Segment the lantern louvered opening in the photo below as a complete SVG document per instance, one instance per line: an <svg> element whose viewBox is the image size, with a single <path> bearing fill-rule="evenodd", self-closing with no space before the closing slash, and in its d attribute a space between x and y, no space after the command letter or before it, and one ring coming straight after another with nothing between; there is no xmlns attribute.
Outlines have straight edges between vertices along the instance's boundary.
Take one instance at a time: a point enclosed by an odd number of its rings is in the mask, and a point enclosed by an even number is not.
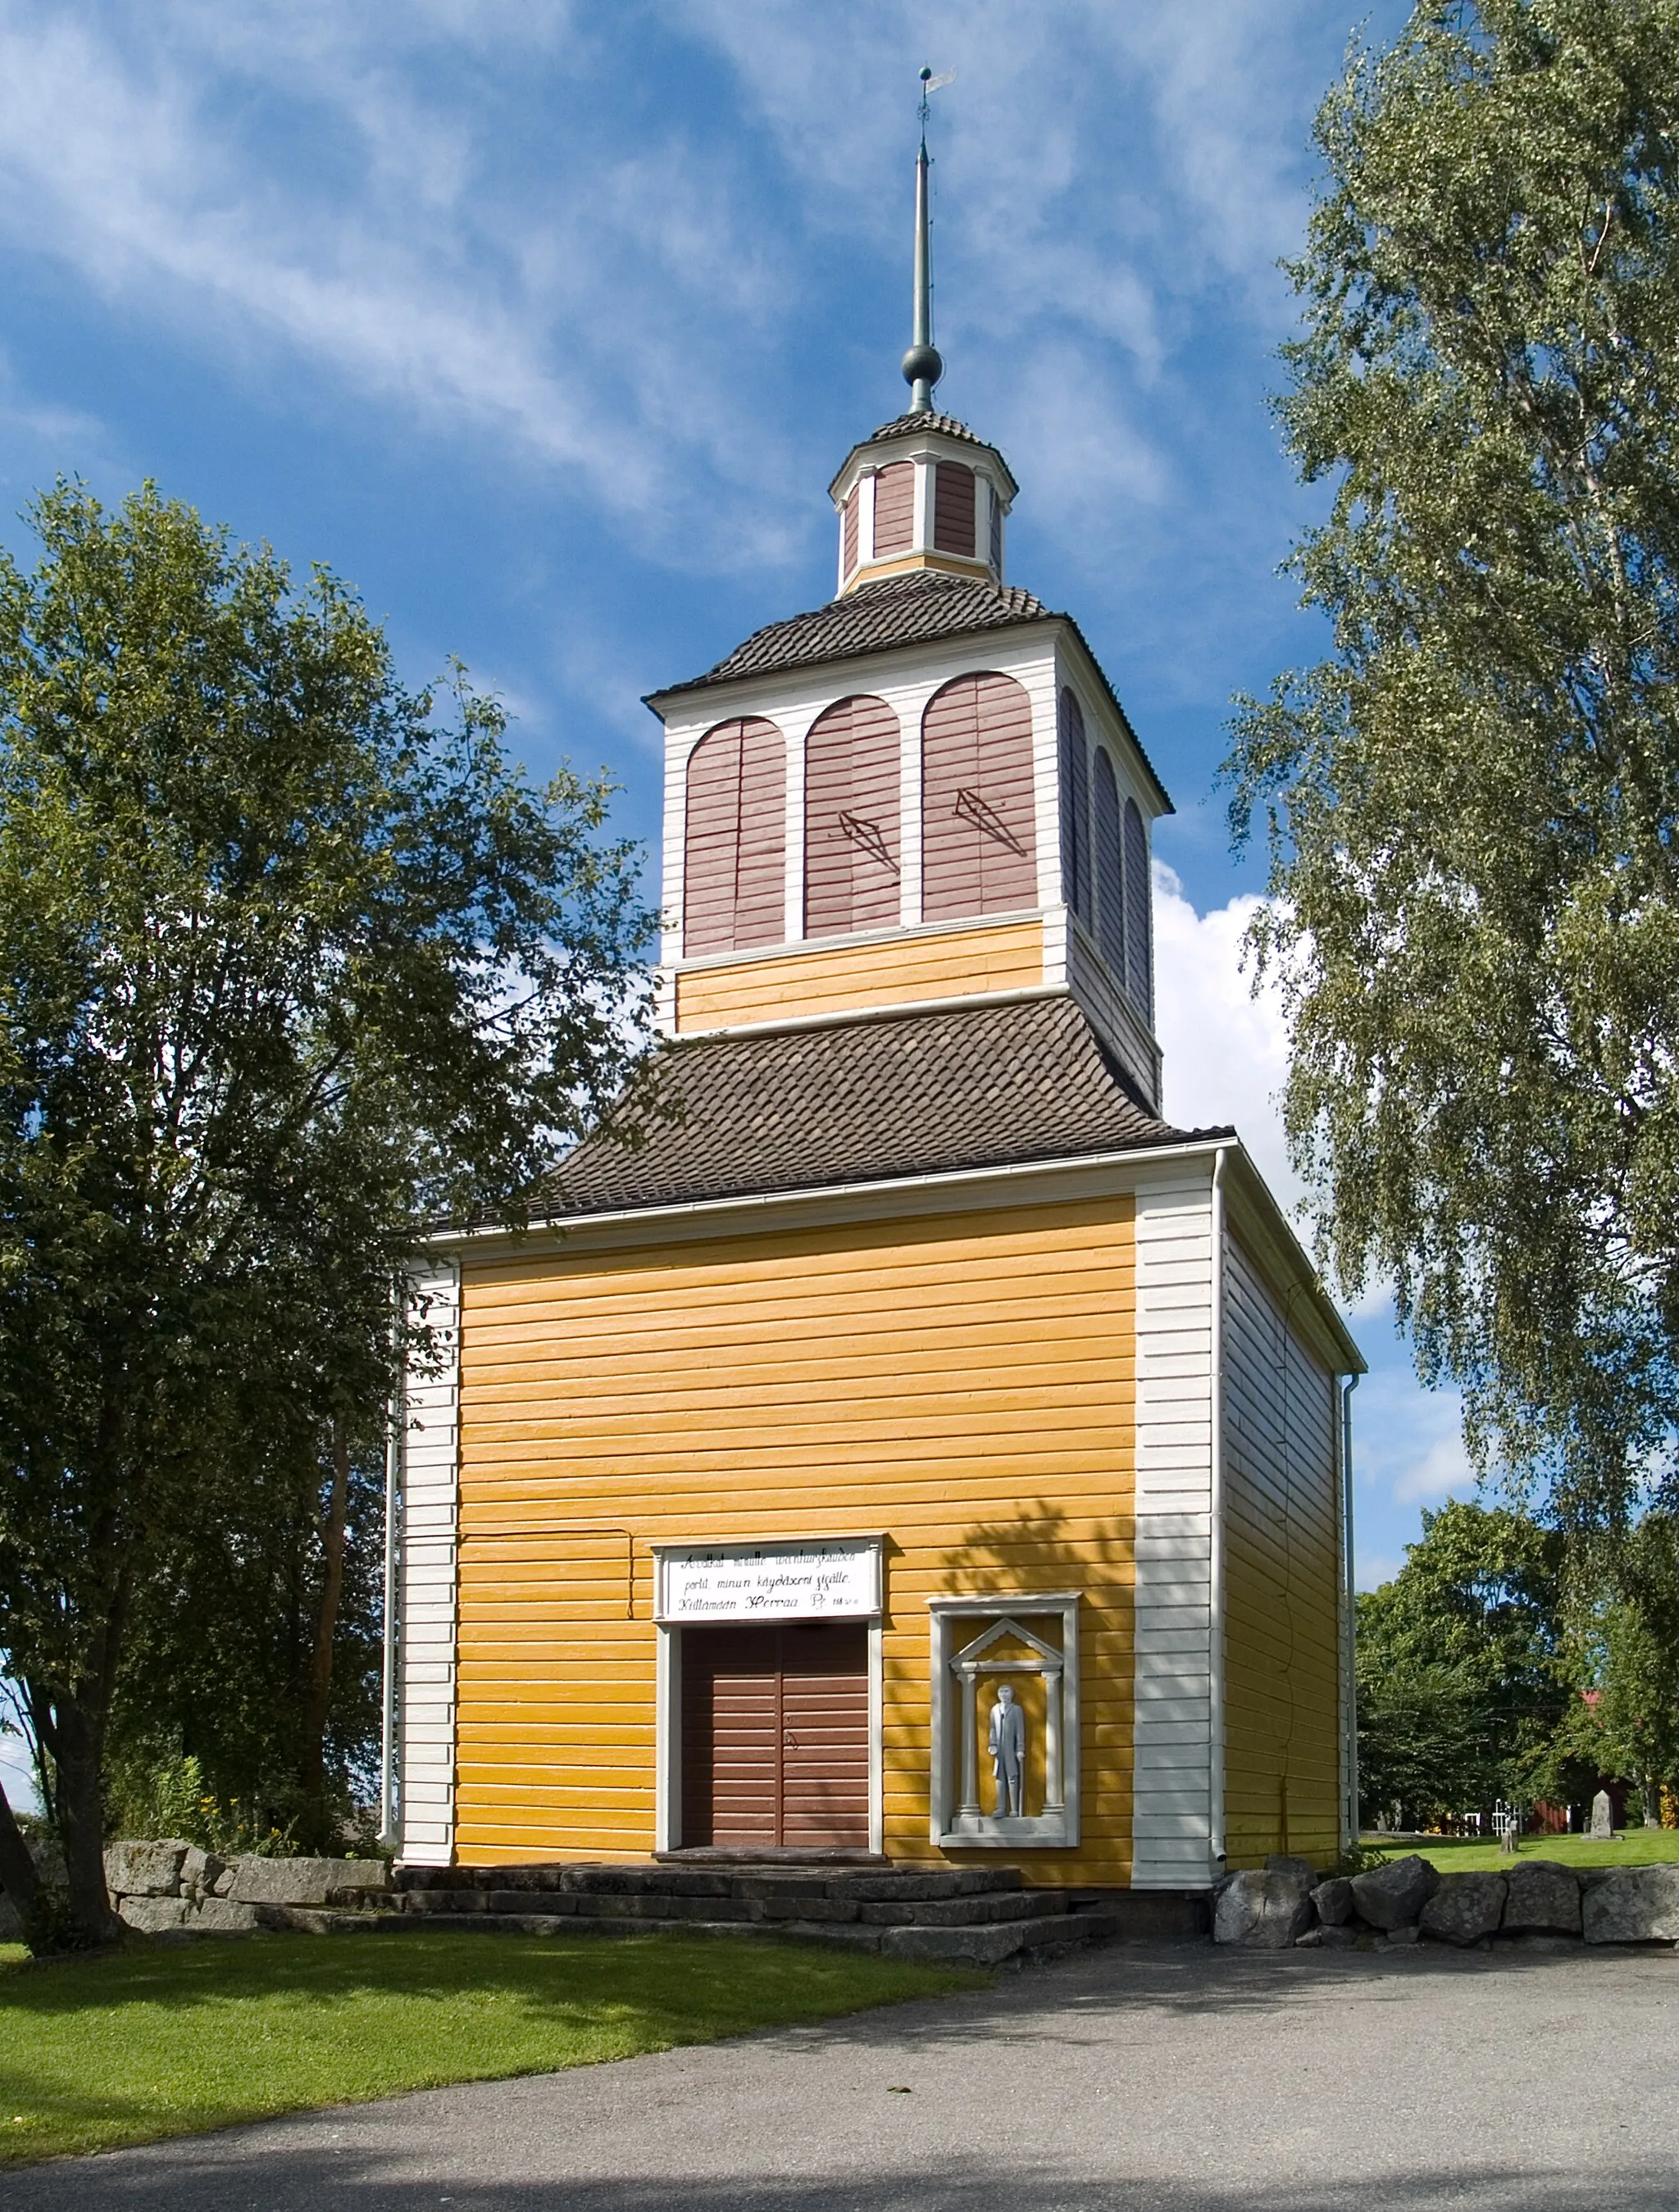
<svg viewBox="0 0 1679 2212"><path fill-rule="evenodd" d="M1064 688L1058 701L1060 775L1060 815L1063 901L1088 927L1092 915L1088 751L1083 716L1075 696Z"/></svg>
<svg viewBox="0 0 1679 2212"><path fill-rule="evenodd" d="M1001 505L994 489L989 496L989 558L991 568L1000 581L1002 571L1003 514Z"/></svg>
<svg viewBox="0 0 1679 2212"><path fill-rule="evenodd" d="M775 723L756 718L721 724L703 737L690 757L687 769L684 889L684 951L688 957L779 942L785 937L785 741Z"/></svg>
<svg viewBox="0 0 1679 2212"><path fill-rule="evenodd" d="M806 934L812 939L897 926L900 919L900 812L901 742L898 719L882 699L861 695L841 701L823 714L811 729L806 745L805 790Z"/></svg>
<svg viewBox="0 0 1679 2212"><path fill-rule="evenodd" d="M914 535L915 465L907 461L890 465L876 473L873 554L875 558L910 550Z"/></svg>
<svg viewBox="0 0 1679 2212"><path fill-rule="evenodd" d="M1095 753L1093 848L1096 912L1099 946L1109 967L1122 984L1126 979L1124 881L1122 853L1122 815L1116 774L1108 750L1098 744Z"/></svg>
<svg viewBox="0 0 1679 2212"><path fill-rule="evenodd" d="M976 473L965 465L940 461L935 467L934 542L936 550L972 559L976 553Z"/></svg>
<svg viewBox="0 0 1679 2212"><path fill-rule="evenodd" d="M856 568L858 560L861 489L855 485L843 507L842 556L843 574L849 578Z"/></svg>
<svg viewBox="0 0 1679 2212"><path fill-rule="evenodd" d="M989 673L956 678L929 702L922 723L923 831L923 917L927 921L1031 907L1037 898L1030 700L1021 686L1005 675Z"/></svg>
<svg viewBox="0 0 1679 2212"><path fill-rule="evenodd" d="M1152 1030L1153 1024L1152 960L1147 842L1141 816L1135 800L1128 799L1124 809L1124 883L1126 923L1126 985L1132 1001Z"/></svg>

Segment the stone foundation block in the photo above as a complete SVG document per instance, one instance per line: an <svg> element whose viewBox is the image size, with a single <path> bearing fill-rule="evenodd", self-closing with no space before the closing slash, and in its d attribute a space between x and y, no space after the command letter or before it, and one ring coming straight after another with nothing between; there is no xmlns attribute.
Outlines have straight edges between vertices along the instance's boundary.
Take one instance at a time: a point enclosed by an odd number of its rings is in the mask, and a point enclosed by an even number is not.
<svg viewBox="0 0 1679 2212"><path fill-rule="evenodd" d="M173 1898L181 1893L183 1868L192 1848L182 1839L155 1841L119 1841L107 1847L103 1856L106 1886L112 1895L150 1898Z"/></svg>
<svg viewBox="0 0 1679 2212"><path fill-rule="evenodd" d="M1311 1921L1310 1870L1291 1871L1268 1869L1241 1871L1229 1877L1217 1893L1214 1923L1214 1942L1253 1948L1279 1949L1291 1948Z"/></svg>
<svg viewBox="0 0 1679 2212"><path fill-rule="evenodd" d="M1654 1865L1611 1870L1585 1882L1582 1898L1583 1931L1586 1942L1679 1942L1679 1865Z"/></svg>
<svg viewBox="0 0 1679 2212"><path fill-rule="evenodd" d="M382 1862L319 1857L269 1858L246 1855L234 1861L232 1884L217 1884L217 1893L245 1903L325 1906L336 1893L348 1890L384 1889L389 1881Z"/></svg>
<svg viewBox="0 0 1679 2212"><path fill-rule="evenodd" d="M1351 1879L1354 1906L1360 1917L1373 1928L1390 1932L1418 1924L1423 1907L1439 1885L1441 1877L1436 1869L1421 1856L1413 1854Z"/></svg>
<svg viewBox="0 0 1679 2212"><path fill-rule="evenodd" d="M1439 1887L1424 1905L1420 1925L1423 1936L1467 1948L1492 1935L1500 1927L1506 1907L1506 1880L1500 1873L1464 1872L1443 1875Z"/></svg>
<svg viewBox="0 0 1679 2212"><path fill-rule="evenodd" d="M1311 1893L1311 1899L1320 1923L1325 1926L1343 1926L1352 1919L1354 1911L1351 1879L1338 1876L1329 1878L1317 1885Z"/></svg>
<svg viewBox="0 0 1679 2212"><path fill-rule="evenodd" d="M225 1869L227 1862L217 1855L192 1845L187 1850L181 1869L181 1886L184 1893L197 1897L213 1896L216 1883Z"/></svg>
<svg viewBox="0 0 1679 2212"><path fill-rule="evenodd" d="M1560 1863L1536 1860L1518 1863L1506 1875L1508 1893L1501 1925L1506 1932L1579 1936L1582 1930L1581 1890L1579 1877L1573 1869Z"/></svg>
<svg viewBox="0 0 1679 2212"><path fill-rule="evenodd" d="M155 1934L178 1929L186 1923L192 1909L187 1899L170 1897L133 1895L122 1897L117 1909L125 1924L141 1933Z"/></svg>
<svg viewBox="0 0 1679 2212"><path fill-rule="evenodd" d="M207 1934L248 1932L259 1925L256 1907L211 1895L192 1904L182 1925L192 1932Z"/></svg>

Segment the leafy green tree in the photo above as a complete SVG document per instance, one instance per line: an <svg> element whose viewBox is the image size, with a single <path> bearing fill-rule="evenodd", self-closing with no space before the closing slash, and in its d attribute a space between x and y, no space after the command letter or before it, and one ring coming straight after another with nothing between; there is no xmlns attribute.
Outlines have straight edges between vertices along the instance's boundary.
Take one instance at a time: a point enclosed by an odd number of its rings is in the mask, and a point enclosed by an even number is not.
<svg viewBox="0 0 1679 2212"><path fill-rule="evenodd" d="M1565 1723L1562 1740L1568 1753L1598 1774L1636 1782L1644 1800L1646 1823L1658 1826L1662 1787L1679 1780L1679 1515L1652 1510L1612 1547L1603 1565L1597 1601L1587 1607L1575 1632L1575 1671L1579 1690Z"/></svg>
<svg viewBox="0 0 1679 2212"><path fill-rule="evenodd" d="M107 1762L107 1826L113 1833L146 1834L159 1816L158 1778L193 1762L199 1791L220 1808L216 1817L262 1836L277 1831L304 1850L331 1849L350 1823L356 1796L368 1802L380 1723L384 1457L380 1435L340 1455L337 1440L253 1425L250 1449L220 1475L217 1510L174 1534L137 1601L113 1701Z"/></svg>
<svg viewBox="0 0 1679 2212"><path fill-rule="evenodd" d="M642 915L626 848L602 842L606 791L563 773L544 793L529 789L503 754L499 713L458 683L451 698L404 689L381 634L326 571L299 591L272 554L239 547L148 487L109 515L79 488L62 485L31 513L45 552L33 574L0 562L0 1639L51 1759L74 1919L86 1939L112 1926L101 1865L101 1787L111 1713L133 1630L163 1577L192 1558L265 1438L284 1431L312 1472L362 1444L393 1375L395 1289L427 1218L509 1210L619 1081L634 1048ZM0 1879L22 1883L14 1824L0 1814Z"/></svg>
<svg viewBox="0 0 1679 2212"><path fill-rule="evenodd" d="M1358 1600L1357 1652L1361 1820L1369 1821L1399 1805L1407 1826L1476 1809L1488 1814L1497 1799L1525 1802L1558 1785L1555 1735L1568 1705L1561 1538L1520 1513L1457 1500L1424 1516L1422 1540L1408 1547L1405 1566L1391 1582Z"/></svg>
<svg viewBox="0 0 1679 2212"><path fill-rule="evenodd" d="M1418 8L1391 52L1355 53L1317 121L1324 176L1295 280L1305 311L1280 417L1303 479L1333 487L1328 517L1295 550L1305 603L1328 617L1332 651L1239 711L1231 763L1237 835L1268 829L1274 897L1252 939L1283 985L1293 1048L1285 1111L1297 1158L1315 1189L1324 1253L1345 1284L1390 1278L1427 1378L1463 1384L1473 1449L1543 1478L1565 1522L1616 1527L1673 1468L1679 1284L1679 9L1673 0L1468 0Z"/></svg>

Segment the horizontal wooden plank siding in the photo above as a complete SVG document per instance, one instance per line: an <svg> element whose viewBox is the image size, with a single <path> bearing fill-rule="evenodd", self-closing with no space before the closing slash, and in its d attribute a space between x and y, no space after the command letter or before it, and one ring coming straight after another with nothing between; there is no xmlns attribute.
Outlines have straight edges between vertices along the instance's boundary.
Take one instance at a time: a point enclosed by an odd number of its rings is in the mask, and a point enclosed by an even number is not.
<svg viewBox="0 0 1679 2212"><path fill-rule="evenodd" d="M1283 1310L1238 1241L1228 1236L1225 1260L1226 1852L1231 1868L1260 1864L1269 1851L1293 1851L1325 1863L1339 1850L1341 1774L1339 1510L1333 1380L1287 1326Z"/></svg>
<svg viewBox="0 0 1679 2212"><path fill-rule="evenodd" d="M1135 1279L1131 1200L1119 1198L599 1255L536 1256L465 1270L463 1313L458 1848L465 1862L648 1855L655 1844L655 1636L652 1620L654 1543L885 1533L886 1608L882 1627L885 1836L892 1856L928 1858L929 1618L934 1594L1082 1589L1084 1842L1078 1850L1021 1852L1035 1880L1120 1883L1130 1878ZM833 1710L824 1721L855 1765L856 1712ZM819 1775L792 1778L815 1806Z"/></svg>
<svg viewBox="0 0 1679 2212"><path fill-rule="evenodd" d="M677 979L677 1028L687 1031L949 997L976 992L1029 988L1043 981L1043 925L1034 920L989 928L934 933L888 942L800 952L679 974Z"/></svg>
<svg viewBox="0 0 1679 2212"><path fill-rule="evenodd" d="M1206 1883L1211 1865L1211 1726L1212 1209L1210 1164L1203 1161L1145 1184L1136 1197L1137 1361L1136 1537L1135 1885L1170 1888Z"/></svg>

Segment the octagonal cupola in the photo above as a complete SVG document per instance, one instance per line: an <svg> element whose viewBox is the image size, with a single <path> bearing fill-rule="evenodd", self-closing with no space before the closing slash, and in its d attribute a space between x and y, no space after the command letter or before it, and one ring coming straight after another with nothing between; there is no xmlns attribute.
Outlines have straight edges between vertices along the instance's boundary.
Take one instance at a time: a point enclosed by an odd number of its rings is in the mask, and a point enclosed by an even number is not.
<svg viewBox="0 0 1679 2212"><path fill-rule="evenodd" d="M928 408L899 416L853 450L830 489L840 518L838 595L843 596L860 584L914 569L932 568L1003 584L1006 518L1019 489L1001 454L958 421Z"/></svg>

